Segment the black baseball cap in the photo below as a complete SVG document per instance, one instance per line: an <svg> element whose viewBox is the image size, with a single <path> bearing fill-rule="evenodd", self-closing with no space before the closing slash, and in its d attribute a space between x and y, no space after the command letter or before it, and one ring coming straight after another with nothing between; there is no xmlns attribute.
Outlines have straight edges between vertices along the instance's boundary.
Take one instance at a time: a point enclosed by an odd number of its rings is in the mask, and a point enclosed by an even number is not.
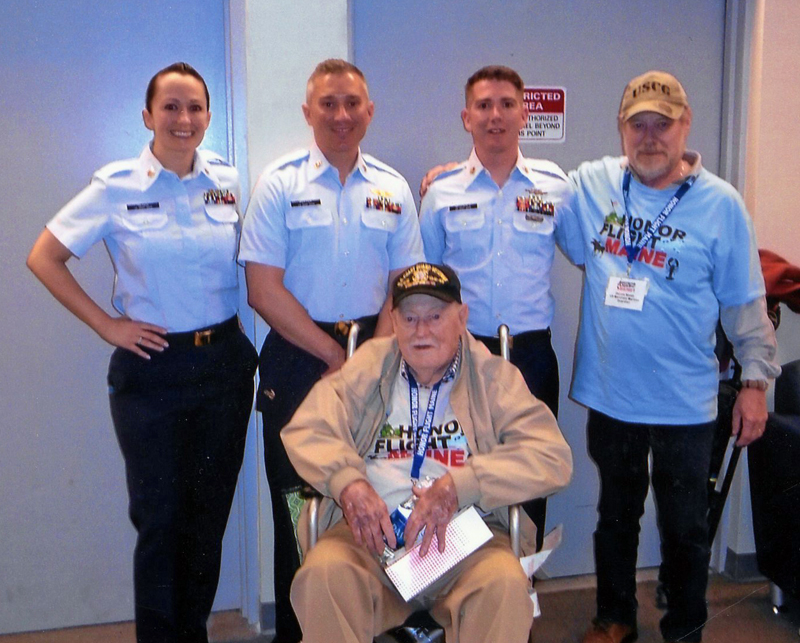
<svg viewBox="0 0 800 643"><path fill-rule="evenodd" d="M395 279L392 289L393 308L397 306L405 297L415 294L427 294L449 303L453 302L462 303L461 296L461 284L454 270L449 266L421 262L407 268Z"/></svg>

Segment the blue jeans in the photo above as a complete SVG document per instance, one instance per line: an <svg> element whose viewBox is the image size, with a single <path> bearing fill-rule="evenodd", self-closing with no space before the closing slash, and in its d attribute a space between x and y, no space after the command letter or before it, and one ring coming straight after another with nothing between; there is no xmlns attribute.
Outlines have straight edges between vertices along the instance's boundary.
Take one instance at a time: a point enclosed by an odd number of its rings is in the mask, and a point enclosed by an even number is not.
<svg viewBox="0 0 800 643"><path fill-rule="evenodd" d="M598 508L599 517L594 539L597 582L597 619L629 625L636 628L636 586L635 577L640 525L649 484L648 453L652 451L652 481L655 498L668 602L667 611L660 624L662 636L669 641L699 642L707 615L705 596L710 552L708 541L707 513L708 509L707 482L715 422L693 425L660 425L627 423L590 410L587 429L588 452L598 468L601 486Z"/></svg>

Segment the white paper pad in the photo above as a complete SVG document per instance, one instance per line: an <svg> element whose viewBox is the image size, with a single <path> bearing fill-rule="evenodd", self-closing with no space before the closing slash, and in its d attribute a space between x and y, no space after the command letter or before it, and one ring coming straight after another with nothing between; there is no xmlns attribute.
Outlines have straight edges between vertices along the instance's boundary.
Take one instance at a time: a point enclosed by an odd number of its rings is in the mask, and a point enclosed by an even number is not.
<svg viewBox="0 0 800 643"><path fill-rule="evenodd" d="M492 538L492 533L472 505L455 516L447 526L445 553L438 552L438 540L435 534L426 555L423 559L419 554L419 543L400 557L388 564L385 571L403 598L407 601L417 595L466 557Z"/></svg>
<svg viewBox="0 0 800 643"><path fill-rule="evenodd" d="M526 575L530 578L538 571L554 550L560 546L563 532L563 525L559 525L543 538L543 543L542 550L535 554L526 557L520 558L520 562ZM541 616L541 611L537 592L533 589L529 589L529 595L534 607L534 618Z"/></svg>

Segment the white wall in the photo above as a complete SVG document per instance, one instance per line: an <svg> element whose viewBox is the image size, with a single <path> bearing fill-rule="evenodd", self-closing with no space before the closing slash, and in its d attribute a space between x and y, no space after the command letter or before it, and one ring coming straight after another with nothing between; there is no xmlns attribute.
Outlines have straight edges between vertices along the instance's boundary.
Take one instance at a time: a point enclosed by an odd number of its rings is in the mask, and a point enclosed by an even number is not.
<svg viewBox="0 0 800 643"><path fill-rule="evenodd" d="M227 137L223 0L139 0L135 3L47 0L29 1L4 2L0 19L0 121L3 140L0 150L0 181L2 232L0 239L0 333L3 358L0 367L0 550L0 633L130 619L133 615L131 561L135 535L128 519L124 469L109 416L105 378L111 348L62 308L24 267L26 255L46 222L65 202L87 184L94 170L113 160L137 155L150 137L141 120L146 84L155 71L177 60L186 60L202 71L210 87L213 117L204 145L226 155ZM81 283L100 304L110 308L112 270L104 249L98 245L82 260L69 262ZM238 558L235 540L227 545L222 607L238 604Z"/></svg>
<svg viewBox="0 0 800 643"><path fill-rule="evenodd" d="M763 31L756 72L759 90L750 98L755 102L748 155L749 159L746 198L754 218L760 246L775 251L795 265L800 265L800 208L797 197L797 182L800 175L800 157L797 152L800 141L800 120L797 116L797 107L800 102L800 87L796 79L800 52L800 40L797 36L800 25L800 4L794 0L762 0L762 23ZM794 345L800 351L800 340Z"/></svg>
<svg viewBox="0 0 800 643"><path fill-rule="evenodd" d="M800 265L800 228L795 187L800 171L797 148L800 143L800 121L794 115L793 108L800 100L800 90L795 81L795 71L800 63L800 42L796 36L800 23L800 5L794 0L751 0L742 3L742 17L752 24L746 70L750 83L742 89L746 94L738 97L747 104L744 158L746 171L743 195L754 221L759 247L774 251L795 265ZM737 554L755 553L747 463L744 457L730 493L729 522L726 547ZM776 334L778 341L778 363L784 363L800 358L800 317L782 305L782 322ZM771 408L773 391L771 387L768 396Z"/></svg>

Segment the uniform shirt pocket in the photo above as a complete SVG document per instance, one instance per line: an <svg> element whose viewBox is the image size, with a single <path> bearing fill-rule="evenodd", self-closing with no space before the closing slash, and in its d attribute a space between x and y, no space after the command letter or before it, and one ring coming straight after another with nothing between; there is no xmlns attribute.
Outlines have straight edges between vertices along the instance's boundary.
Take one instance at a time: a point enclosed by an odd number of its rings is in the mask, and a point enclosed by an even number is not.
<svg viewBox="0 0 800 643"><path fill-rule="evenodd" d="M516 249L521 255L525 264L540 261L540 254L544 245L553 243L554 225L553 217L543 214L515 211L513 217L514 237L513 242Z"/></svg>
<svg viewBox="0 0 800 643"><path fill-rule="evenodd" d="M213 255L226 270L229 263L235 260L238 238L238 230L239 216L234 204L216 203L206 203L205 211L210 223L209 233L217 254ZM206 258L212 259L210 252Z"/></svg>
<svg viewBox="0 0 800 643"><path fill-rule="evenodd" d="M398 220L400 215L384 211L369 209L365 209L362 213L361 219L364 226L373 230L380 230L389 233L394 232L398 226Z"/></svg>
<svg viewBox="0 0 800 643"><path fill-rule="evenodd" d="M334 219L331 210L318 205L316 206L292 207L286 212L285 219L289 234L286 261L287 270L317 266L335 251L335 240Z"/></svg>
<svg viewBox="0 0 800 643"><path fill-rule="evenodd" d="M219 204L209 203L205 205L205 211L209 218L219 223L237 223L239 219L238 213L234 205L230 204Z"/></svg>
<svg viewBox="0 0 800 643"><path fill-rule="evenodd" d="M123 227L129 231L136 233L145 233L159 230L167 226L168 220L168 216L165 210L161 207L144 209L130 210L124 205L120 214L120 220Z"/></svg>
<svg viewBox="0 0 800 643"><path fill-rule="evenodd" d="M479 247L490 242L489 236L484 230L486 219L485 213L478 209L447 211L444 217L444 226L447 234L456 242L451 245L464 249Z"/></svg>
<svg viewBox="0 0 800 643"><path fill-rule="evenodd" d="M312 228L332 225L333 221L333 216L330 210L319 206L313 207L290 208L286 214L286 225L289 230L300 230L306 228Z"/></svg>
<svg viewBox="0 0 800 643"><path fill-rule="evenodd" d="M443 215L446 242L445 258L456 270L473 267L483 262L491 251L492 239L491 229L486 229L486 214L479 209L475 209L446 211Z"/></svg>

